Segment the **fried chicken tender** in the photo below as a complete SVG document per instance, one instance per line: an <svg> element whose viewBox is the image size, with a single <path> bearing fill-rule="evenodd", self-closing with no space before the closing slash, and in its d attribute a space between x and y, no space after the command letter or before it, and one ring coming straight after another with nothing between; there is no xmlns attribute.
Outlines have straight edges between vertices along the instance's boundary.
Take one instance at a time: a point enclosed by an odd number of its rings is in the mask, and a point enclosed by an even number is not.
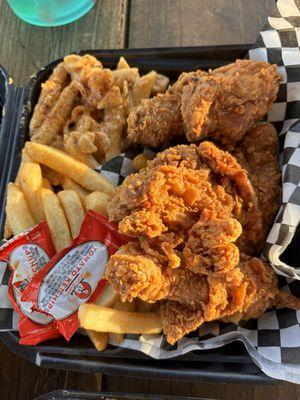
<svg viewBox="0 0 300 400"><path fill-rule="evenodd" d="M190 230L188 234L188 239L183 250L183 254L187 268L195 273L205 275L223 273L228 271L235 267L239 261L239 249L233 244L240 235L242 231L242 227L238 221L232 218L222 219L214 217L208 212L204 211L201 215L199 220Z"/></svg>
<svg viewBox="0 0 300 400"><path fill-rule="evenodd" d="M258 121L265 115L276 98L281 78L276 70L276 66L265 62L246 60L237 60L236 62L209 72L197 71L182 74L174 85L164 94L142 102L137 108L132 110L128 119L128 139L133 142L142 144L151 147L157 147L167 140L184 133L189 141L197 141L209 136L219 140L222 144L229 144L241 140L248 130L255 126Z"/></svg>
<svg viewBox="0 0 300 400"><path fill-rule="evenodd" d="M270 266L261 260L250 255L260 248L265 239L266 232L263 227L269 220L274 211L264 216L259 208L267 208L269 202L274 202L278 191L271 183L269 193L264 192L268 177L278 179L278 170L275 162L277 150L273 127L266 125L254 129L241 141L235 151L244 169L228 152L220 150L211 142L204 142L199 145L181 145L162 152L137 174L130 175L116 191L108 205L108 214L111 220L118 223L120 232L134 239L111 256L106 268L106 278L120 294L123 301L132 301L136 298L149 303L159 303L163 324L163 329L169 343L173 344L183 336L199 327L202 323L219 319L235 322L258 317L270 306L300 308L300 301L287 292L279 291L276 274ZM265 176L262 170L264 154L268 165ZM252 177L258 196L250 183L246 169ZM259 150L261 140L263 151ZM244 249L250 252L244 255Z"/></svg>
<svg viewBox="0 0 300 400"><path fill-rule="evenodd" d="M148 168L126 178L122 186L118 188L108 207L109 218L115 222L121 222L119 228L123 234L133 237L139 237L155 230L152 224L156 224L157 236L170 228L175 232L183 232L185 238L188 230L198 221L200 213L204 210L214 210L217 217L222 218L227 215L231 215L242 223L243 228L241 242L249 242L249 248L255 249L261 245L264 240L262 226L262 217L254 191L248 178L247 174L230 154L219 149L213 144L209 142L203 142L199 146L193 145L188 146L182 145L169 149L161 153L153 160L147 163ZM147 211L147 218L141 216L140 211ZM137 229L135 235L132 229L133 225Z"/></svg>
<svg viewBox="0 0 300 400"><path fill-rule="evenodd" d="M276 130L270 123L256 126L246 134L242 141L237 143L232 153L241 165L248 171L249 177L257 195L259 208L262 213L263 223L262 230L265 238L267 234L278 210L280 202L280 174L278 158L278 140ZM244 245L243 251L249 254L249 249ZM262 249L261 245L258 251L259 253Z"/></svg>
<svg viewBox="0 0 300 400"><path fill-rule="evenodd" d="M171 268L162 266L157 258L148 254L135 242L130 242L115 253L110 259L106 268L106 277L120 294L122 301L131 301L136 298L152 303L166 298L187 305L195 307L203 302L208 297L208 289L207 282L204 276L196 275L186 269L180 268Z"/></svg>
<svg viewBox="0 0 300 400"><path fill-rule="evenodd" d="M180 110L180 101L179 97L172 94L167 93L165 94L159 94L152 98L142 100L140 105L131 111L127 121L128 125L127 136L128 140L134 143L139 143L149 147L157 147L167 140L183 134L182 120Z"/></svg>
<svg viewBox="0 0 300 400"><path fill-rule="evenodd" d="M242 139L246 132L254 126L268 111L271 105L275 101L279 88L280 76L276 70L276 65L270 65L269 63L249 60L237 60L236 62L214 70L208 76L204 77L199 84L193 85L189 84L183 90L181 99L182 105L182 113L186 135L189 141L199 140L209 135L224 143L233 143Z"/></svg>

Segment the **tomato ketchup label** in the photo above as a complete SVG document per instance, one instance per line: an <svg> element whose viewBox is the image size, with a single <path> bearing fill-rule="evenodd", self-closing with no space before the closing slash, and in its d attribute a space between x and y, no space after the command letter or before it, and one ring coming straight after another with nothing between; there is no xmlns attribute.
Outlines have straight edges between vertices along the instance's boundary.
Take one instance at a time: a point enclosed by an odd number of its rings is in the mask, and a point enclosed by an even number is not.
<svg viewBox="0 0 300 400"><path fill-rule="evenodd" d="M33 345L48 339L54 338L59 336L59 332L55 321L53 317L37 311L32 311L32 302L25 302L21 300L22 294L34 276L43 269L43 268L55 253L54 247L52 243L50 232L46 222L42 222L30 230L16 236L4 244L0 249L0 259L6 261L12 270L9 282L9 296L14 308L19 313L19 321L20 343Z"/></svg>
<svg viewBox="0 0 300 400"><path fill-rule="evenodd" d="M74 239L72 245L64 249L54 256L41 271L36 274L23 292L22 297L22 301L32 304L33 309L46 314L54 318L61 333L68 341L79 327L77 312L80 305L85 302L92 301L100 295L106 284L106 280L103 278L106 264L110 256L122 245L128 242L128 239L119 234L116 227L105 219L102 215L90 210L85 217L78 237Z"/></svg>

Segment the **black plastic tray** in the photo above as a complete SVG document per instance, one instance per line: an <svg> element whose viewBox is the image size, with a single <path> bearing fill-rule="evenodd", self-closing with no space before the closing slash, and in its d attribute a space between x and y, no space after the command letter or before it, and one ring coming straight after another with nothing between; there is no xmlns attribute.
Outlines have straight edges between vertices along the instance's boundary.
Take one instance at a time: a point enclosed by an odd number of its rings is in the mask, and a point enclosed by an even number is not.
<svg viewBox="0 0 300 400"><path fill-rule="evenodd" d="M191 381L210 380L230 382L266 383L275 381L262 373L254 364L241 343L236 342L216 350L192 352L178 358L169 360L154 360L141 353L120 348L110 347L103 352L99 353L95 350L88 339L81 335L75 335L69 343L62 340L50 341L34 347L18 345L18 334L11 332L0 334L0 339L13 351L20 356L40 366L45 367L86 372L98 372L122 375ZM217 67L231 62L238 58L243 58L250 46L244 45L231 46L147 49L125 50L83 51L79 54L90 53L101 59L104 65L108 67L115 67L120 56L124 55L131 65L139 67L143 73L154 69L174 79L183 71L187 71L199 68L205 69ZM0 167L2 172L0 178L0 228L3 229L4 221L4 206L6 186L7 182L14 179L20 162L20 152L27 138L28 126L32 109L38 98L41 83L46 80L55 66L61 60L57 60L47 66L32 77L28 85L18 88L12 88L9 96L1 96L5 103L5 107L9 112L5 113L0 131Z"/></svg>

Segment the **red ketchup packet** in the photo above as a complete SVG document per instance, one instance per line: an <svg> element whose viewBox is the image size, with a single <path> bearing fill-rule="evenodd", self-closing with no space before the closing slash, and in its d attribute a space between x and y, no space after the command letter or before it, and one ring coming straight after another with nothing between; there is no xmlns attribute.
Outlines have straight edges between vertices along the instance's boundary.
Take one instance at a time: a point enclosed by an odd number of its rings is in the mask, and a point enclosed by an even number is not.
<svg viewBox="0 0 300 400"><path fill-rule="evenodd" d="M22 301L31 302L34 310L38 310L51 316L55 319L60 332L68 341L79 327L78 315L78 309L81 304L85 302L93 302L101 293L105 287L107 282L103 277L105 267L110 255L114 254L121 245L128 242L128 239L119 234L115 225L111 224L101 215L94 211L90 210L86 215L82 224L79 235L73 241L72 245L62 250L51 259L47 264L32 280L26 288L22 295Z"/></svg>
<svg viewBox="0 0 300 400"><path fill-rule="evenodd" d="M19 315L19 322L20 344L34 345L46 340L58 337L59 332L54 318L37 311L32 311L32 304L21 300L22 294L31 280L47 263L56 252L52 243L50 232L46 222L43 221L33 228L16 236L4 244L0 249L0 259L6 261L9 265L12 272L10 276L8 293L13 306Z"/></svg>

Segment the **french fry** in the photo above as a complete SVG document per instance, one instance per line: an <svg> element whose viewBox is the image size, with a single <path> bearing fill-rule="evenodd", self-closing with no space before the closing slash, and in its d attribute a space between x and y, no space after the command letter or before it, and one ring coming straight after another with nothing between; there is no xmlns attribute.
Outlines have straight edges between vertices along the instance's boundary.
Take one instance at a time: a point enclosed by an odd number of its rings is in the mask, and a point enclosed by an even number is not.
<svg viewBox="0 0 300 400"><path fill-rule="evenodd" d="M148 303L144 301L143 301L138 298L136 301L136 310L139 312L143 313L147 313L153 311L153 303Z"/></svg>
<svg viewBox="0 0 300 400"><path fill-rule="evenodd" d="M117 65L117 70L123 69L127 69L130 68L130 67L125 58L124 57L120 57L120 58Z"/></svg>
<svg viewBox="0 0 300 400"><path fill-rule="evenodd" d="M79 233L84 216L84 210L80 199L77 193L73 190L64 190L57 193L57 195L62 205L69 224L70 229L73 240Z"/></svg>
<svg viewBox="0 0 300 400"><path fill-rule="evenodd" d="M45 188L49 189L53 191L53 188L51 183L49 179L44 177L42 179L42 187Z"/></svg>
<svg viewBox="0 0 300 400"><path fill-rule="evenodd" d="M158 315L151 313L144 313L146 314L118 310L110 308L103 307L88 303L83 303L79 308L78 316L80 324L83 328L100 332L124 333L143 334L157 334L161 332L162 328L162 323L161 319Z"/></svg>
<svg viewBox="0 0 300 400"><path fill-rule="evenodd" d="M85 208L87 210L93 210L105 216L107 216L107 207L109 196L106 194L99 191L95 191L86 196L84 200Z"/></svg>
<svg viewBox="0 0 300 400"><path fill-rule="evenodd" d="M155 81L156 73L155 71L152 71L147 74L143 76L136 80L133 86L132 93L133 106L137 106L141 101L142 99L146 99L150 97L151 92L154 81Z"/></svg>
<svg viewBox="0 0 300 400"><path fill-rule="evenodd" d="M12 236L13 236L12 230L9 223L8 219L6 219L4 227L4 231L3 233L4 239L8 239Z"/></svg>
<svg viewBox="0 0 300 400"><path fill-rule="evenodd" d="M62 207L57 196L49 189L42 188L40 192L46 218L51 234L54 246L57 252L66 247L70 245L72 241L68 224L67 220Z"/></svg>
<svg viewBox="0 0 300 400"><path fill-rule="evenodd" d="M99 297L95 300L94 299L94 304L105 307L112 307L116 302L119 298L119 294L115 291L112 285L108 284L107 284L104 290Z"/></svg>
<svg viewBox="0 0 300 400"><path fill-rule="evenodd" d="M66 176L90 191L100 190L109 194L114 192L115 188L106 178L84 164L74 159L61 151L52 148L46 145L38 144L40 143L27 142L25 146L26 150L31 158L36 162L40 163Z"/></svg>
<svg viewBox="0 0 300 400"><path fill-rule="evenodd" d="M20 174L21 169L24 162L30 162L31 160L27 153L26 154L25 148L22 149L21 158L21 162L19 168L18 173L15 179L15 183L19 184L19 180Z"/></svg>
<svg viewBox="0 0 300 400"><path fill-rule="evenodd" d="M117 310L121 310L125 311L134 312L135 310L135 302L122 302L120 299L114 304L114 308ZM112 341L115 345L119 345L123 342L124 338L124 334L122 333L110 333L110 337Z"/></svg>
<svg viewBox="0 0 300 400"><path fill-rule="evenodd" d="M84 206L84 201L85 197L91 192L88 191L78 184L70 179L66 177L63 177L62 183L62 187L66 190L70 189L75 191L77 193L81 200Z"/></svg>
<svg viewBox="0 0 300 400"><path fill-rule="evenodd" d="M23 193L17 185L13 183L9 183L7 187L7 196L6 213L9 225L14 235L16 235L22 232L26 229L34 226L35 224L34 220L30 212Z"/></svg>
<svg viewBox="0 0 300 400"><path fill-rule="evenodd" d="M101 306L107 307L111 307L119 298L119 294L115 291L112 285L108 284L107 285L104 290L101 294L94 302L94 304ZM109 338L109 334L106 332L97 332L90 330L86 330L87 333L95 347L98 351L101 351L105 349L108 343Z"/></svg>
<svg viewBox="0 0 300 400"><path fill-rule="evenodd" d="M138 171L146 167L147 163L147 162L149 159L146 155L142 153L142 154L137 155L133 160L133 164L134 168Z"/></svg>
<svg viewBox="0 0 300 400"><path fill-rule="evenodd" d="M42 187L42 174L40 165L38 163L30 162L24 162L21 168L19 178L20 186L22 190L24 195L30 211L36 223L38 223L45 219L44 211L39 198L40 196L40 191Z"/></svg>
<svg viewBox="0 0 300 400"><path fill-rule="evenodd" d="M87 331L86 331L90 339L95 347L98 351L103 351L107 347L109 339L109 334L106 332L97 332L89 330Z"/></svg>
<svg viewBox="0 0 300 400"><path fill-rule="evenodd" d="M153 84L151 93L155 95L156 94L165 92L170 82L169 78L161 74L159 74L157 73Z"/></svg>

